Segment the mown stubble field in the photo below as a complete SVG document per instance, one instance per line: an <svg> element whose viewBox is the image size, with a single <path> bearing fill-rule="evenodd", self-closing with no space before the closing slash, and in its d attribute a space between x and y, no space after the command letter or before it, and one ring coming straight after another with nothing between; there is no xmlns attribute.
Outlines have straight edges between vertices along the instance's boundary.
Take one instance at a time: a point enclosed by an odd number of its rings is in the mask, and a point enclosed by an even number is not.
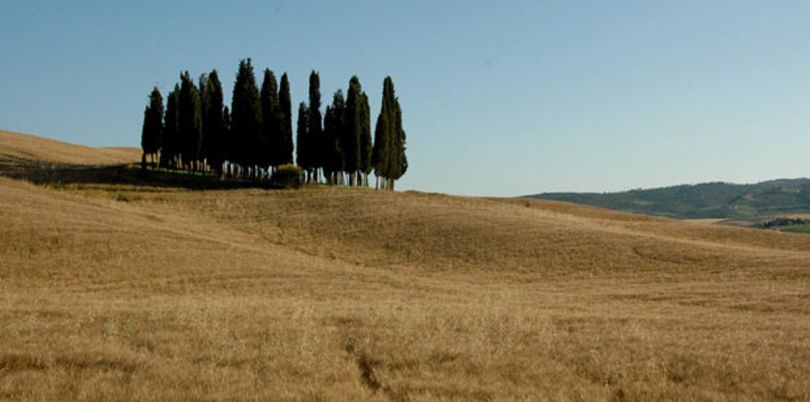
<svg viewBox="0 0 810 402"><path fill-rule="evenodd" d="M288 191L256 189L199 190L153 184L116 184L90 176L61 182L58 168L34 185L23 178L60 156L20 155L20 138L14 144L0 133L0 157L5 178L0 178L0 400L270 400L295 401L372 400L423 401L510 400L810 400L810 236L725 227L645 217L552 202L322 188ZM62 163L92 163L95 149L67 152L83 160Z"/></svg>

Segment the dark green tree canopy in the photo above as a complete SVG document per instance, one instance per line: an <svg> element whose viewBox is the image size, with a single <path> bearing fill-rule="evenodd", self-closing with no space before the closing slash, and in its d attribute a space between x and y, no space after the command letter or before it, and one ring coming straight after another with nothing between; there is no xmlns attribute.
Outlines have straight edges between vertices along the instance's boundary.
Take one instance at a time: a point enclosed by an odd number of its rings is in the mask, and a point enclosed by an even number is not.
<svg viewBox="0 0 810 402"><path fill-rule="evenodd" d="M298 155L297 164L305 169L310 169L310 160L308 159L308 155L306 151L309 147L305 145L309 137L308 129L309 111L307 106L304 102L300 102L298 110L297 123L297 129Z"/></svg>
<svg viewBox="0 0 810 402"><path fill-rule="evenodd" d="M274 74L270 69L265 69L264 74L261 91L262 121L262 129L263 149L266 159L262 165L271 165L276 166L284 164L281 149L283 144L280 127L281 119L279 102L278 85Z"/></svg>
<svg viewBox="0 0 810 402"><path fill-rule="evenodd" d="M316 169L324 167L324 145L325 141L322 123L323 118L320 110L321 106L320 81L319 75L314 69L309 76L309 92L308 137L307 145L311 166Z"/></svg>
<svg viewBox="0 0 810 402"><path fill-rule="evenodd" d="M340 144L344 158L344 170L350 173L354 173L360 170L361 166L361 138L363 127L362 119L363 113L363 91L357 76L353 76L350 81L346 101L346 108L344 114L344 120L345 126Z"/></svg>
<svg viewBox="0 0 810 402"><path fill-rule="evenodd" d="M164 109L162 96L158 88L154 87L149 96L149 103L144 112L144 118L142 132L141 146L145 154L153 154L159 151L161 143L161 136L163 129L163 119Z"/></svg>
<svg viewBox="0 0 810 402"><path fill-rule="evenodd" d="M360 161L359 170L366 175L370 173L372 168L371 162L372 154L372 144L370 118L370 108L367 95L363 92L360 96L359 125L360 123Z"/></svg>
<svg viewBox="0 0 810 402"><path fill-rule="evenodd" d="M224 99L222 87L216 70L212 70L207 77L203 99L203 155L215 171L219 172L226 155L225 151L226 141L226 131L224 109Z"/></svg>
<svg viewBox="0 0 810 402"><path fill-rule="evenodd" d="M200 96L197 88L187 72L184 72L181 76L181 82L178 109L178 128L180 140L180 151L183 163L188 164L198 160L202 146L202 120Z"/></svg>
<svg viewBox="0 0 810 402"><path fill-rule="evenodd" d="M394 85L391 77L385 77L383 88L382 104L375 128L375 139L372 157L372 163L377 176L393 180L400 178L407 169L407 160L405 156L405 133L402 128L401 111L398 100L395 94Z"/></svg>
<svg viewBox="0 0 810 402"><path fill-rule="evenodd" d="M259 91L256 84L254 70L250 58L240 61L239 68L233 90L231 112L231 124L232 140L234 145L232 155L234 162L247 166L256 165L260 156L261 114L261 105Z"/></svg>
<svg viewBox="0 0 810 402"><path fill-rule="evenodd" d="M164 130L162 134L161 153L161 165L175 167L175 160L178 155L179 150L178 123L179 116L178 113L178 107L180 88L176 83L173 90L168 93L166 104L166 109L164 119Z"/></svg>
<svg viewBox="0 0 810 402"><path fill-rule="evenodd" d="M334 94L331 106L327 106L324 119L324 144L323 148L324 156L324 168L327 173L336 173L344 170L343 157L343 153L341 147L341 143L345 126L345 100L342 91L339 90Z"/></svg>
<svg viewBox="0 0 810 402"><path fill-rule="evenodd" d="M281 121L280 125L281 141L279 152L279 164L293 163L293 142L292 119L292 111L291 113L292 104L290 92L290 85L288 77L285 72L281 78L279 90L279 99L280 117Z"/></svg>
<svg viewBox="0 0 810 402"><path fill-rule="evenodd" d="M277 83L274 72L265 68L261 89L258 88L251 58L240 60L229 108L225 106L222 86L216 70L202 74L196 83L187 71L181 72L180 81L167 95L164 112L163 98L157 87L152 90L144 114L141 143L144 153L143 161L159 152L161 165L174 168L201 169L205 172L222 173L227 166L227 174L260 179L268 177L267 167L277 167L297 160L310 181L320 182L323 173L329 183L368 186L368 175L374 171L386 188L393 188L393 182L407 172L408 164L405 154L405 132L402 126L402 112L390 76L384 79L382 106L372 134L369 99L356 75L351 77L345 98L343 91L337 90L323 114L319 73L313 69L309 74L308 102L300 102L294 133L292 123L292 102L289 77L285 72Z"/></svg>

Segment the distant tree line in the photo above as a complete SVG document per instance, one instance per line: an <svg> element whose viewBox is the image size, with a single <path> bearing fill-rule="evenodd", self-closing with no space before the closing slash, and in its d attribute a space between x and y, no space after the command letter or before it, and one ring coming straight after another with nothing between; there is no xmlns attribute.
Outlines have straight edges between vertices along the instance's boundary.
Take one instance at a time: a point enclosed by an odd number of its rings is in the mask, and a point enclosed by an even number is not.
<svg viewBox="0 0 810 402"><path fill-rule="evenodd" d="M356 76L351 77L345 98L342 90L337 90L322 115L319 74L313 70L309 78L309 102L299 103L295 132L297 148L293 143L292 106L288 76L285 72L278 83L272 70L265 69L261 89L257 85L251 59L241 60L234 85L230 109L225 105L221 83L216 70L200 76L196 84L187 71L183 72L164 102L162 94L157 87L152 90L144 114L141 144L143 151L142 166L214 174L220 177L259 180L267 179L280 168L292 168L294 151L303 181L310 183L323 183L368 187L372 170L378 179L376 187L393 190L395 181L404 175L408 166L405 150L405 132L402 127L402 113L391 77L384 79L382 103L372 138L371 118L368 98Z"/></svg>

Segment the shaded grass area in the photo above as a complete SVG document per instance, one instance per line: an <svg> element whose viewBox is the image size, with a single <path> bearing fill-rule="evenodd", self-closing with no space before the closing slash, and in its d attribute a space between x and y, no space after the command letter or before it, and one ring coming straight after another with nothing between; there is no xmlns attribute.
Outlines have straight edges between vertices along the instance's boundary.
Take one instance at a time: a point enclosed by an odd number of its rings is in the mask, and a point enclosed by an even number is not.
<svg viewBox="0 0 810 402"><path fill-rule="evenodd" d="M20 159L0 158L0 176L18 180L24 180L39 185L52 185L56 186L69 185L97 184L120 185L132 185L156 187L177 188L192 190L220 190L254 188L272 189L283 188L267 180L250 180L235 178L222 178L209 173L162 169L141 169L139 164L126 164L98 166L77 165L39 162Z"/></svg>

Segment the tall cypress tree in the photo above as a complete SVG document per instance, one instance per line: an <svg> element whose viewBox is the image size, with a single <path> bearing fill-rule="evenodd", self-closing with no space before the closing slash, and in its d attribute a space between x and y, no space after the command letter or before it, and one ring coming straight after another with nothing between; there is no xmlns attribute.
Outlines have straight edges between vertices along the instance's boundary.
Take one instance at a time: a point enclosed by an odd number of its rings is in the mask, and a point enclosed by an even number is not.
<svg viewBox="0 0 810 402"><path fill-rule="evenodd" d="M275 167L282 164L281 149L282 145L280 127L280 111L278 93L278 86L273 72L265 68L261 91L262 119L262 137L264 144L264 155L267 157L266 164Z"/></svg>
<svg viewBox="0 0 810 402"><path fill-rule="evenodd" d="M198 158L201 164L204 164L206 157L206 134L207 128L205 124L208 118L208 112L210 101L208 97L209 93L207 88L208 82L208 77L207 73L202 73L198 79L197 89L198 91L200 101L201 129L201 140Z"/></svg>
<svg viewBox="0 0 810 402"><path fill-rule="evenodd" d="M234 150L234 143L231 128L231 115L228 107L224 105L223 112L223 128L221 146L223 162L227 161L227 174L229 177L233 174L234 156L233 158Z"/></svg>
<svg viewBox="0 0 810 402"><path fill-rule="evenodd" d="M387 182L390 172L390 162L392 158L394 136L394 122L395 118L394 113L395 108L394 101L393 83L390 77L386 77L384 81L381 109L376 123L374 145L372 157L372 163L377 177L383 181L382 187L387 188Z"/></svg>
<svg viewBox="0 0 810 402"><path fill-rule="evenodd" d="M309 110L305 103L301 102L298 109L297 124L298 157L298 163L305 171L308 176L306 180L310 180L311 174L308 155L305 153L309 150L309 146L303 145L307 142L309 135L308 130L309 114ZM302 155L306 159L301 159ZM301 154L303 149L304 155Z"/></svg>
<svg viewBox="0 0 810 402"><path fill-rule="evenodd" d="M360 98L360 111L359 115L360 119L360 164L359 169L362 174L362 186L368 186L368 176L371 172L372 143L371 140L370 113L370 109L367 95L362 91Z"/></svg>
<svg viewBox="0 0 810 402"><path fill-rule="evenodd" d="M338 184L344 168L343 159L343 153L340 146L343 133L345 129L345 100L342 91L340 89L334 94L331 106L327 106L324 118L324 143L322 146L324 165L324 172L327 177L327 181L331 184Z"/></svg>
<svg viewBox="0 0 810 402"><path fill-rule="evenodd" d="M253 67L249 58L240 61L239 69L234 86L232 99L231 114L231 129L234 146L232 156L235 162L243 167L247 167L256 165L260 150L257 149L261 132L261 105L259 92L256 83Z"/></svg>
<svg viewBox="0 0 810 402"><path fill-rule="evenodd" d="M361 138L363 130L363 105L362 107L363 94L361 85L357 76L353 76L350 81L346 102L345 119L345 128L340 146L343 152L344 160L344 169L349 175L350 185L357 185L357 175L361 168Z"/></svg>
<svg viewBox="0 0 810 402"><path fill-rule="evenodd" d="M187 71L181 74L181 82L178 107L178 129L180 141L180 151L183 164L193 170L196 170L202 144L202 122L201 105L199 92Z"/></svg>
<svg viewBox="0 0 810 402"><path fill-rule="evenodd" d="M203 156L212 169L220 175L222 172L222 166L226 156L225 147L225 138L226 133L225 122L223 93L220 81L216 70L212 70L207 77L203 99Z"/></svg>
<svg viewBox="0 0 810 402"><path fill-rule="evenodd" d="M161 166L173 168L177 168L177 158L179 151L179 145L178 122L179 118L178 111L178 105L180 89L179 85L175 84L174 88L169 93L167 97L165 114L164 119L164 130L161 139L161 151L160 162Z"/></svg>
<svg viewBox="0 0 810 402"><path fill-rule="evenodd" d="M402 111L398 100L395 96L394 125L394 139L391 165L389 189L394 191L394 182L402 177L406 172L408 168L408 163L406 153L406 134L402 124Z"/></svg>
<svg viewBox="0 0 810 402"><path fill-rule="evenodd" d="M281 136L279 164L293 163L293 149L292 114L291 110L292 106L290 91L290 86L288 77L285 72L281 78L279 91L280 125L280 130Z"/></svg>
<svg viewBox="0 0 810 402"><path fill-rule="evenodd" d="M161 142L161 133L163 129L163 115L164 113L162 96L158 88L154 87L149 97L150 101L144 112L144 119L143 123L141 144L143 151L143 155L142 159L145 161L148 154L154 164L156 155L160 148Z"/></svg>
<svg viewBox="0 0 810 402"><path fill-rule="evenodd" d="M309 109L303 101L299 106L298 113L296 135L296 163L305 171L307 182L308 182L311 176L312 148L312 142L310 136L308 124L309 124Z"/></svg>
<svg viewBox="0 0 810 402"><path fill-rule="evenodd" d="M322 116L320 110L321 105L320 82L318 73L313 70L310 75L309 80L309 97L308 120L308 131L307 129L308 139L307 143L308 149L309 163L313 172L315 181L319 181L319 170L324 167L324 153L323 146L325 142L322 125Z"/></svg>
<svg viewBox="0 0 810 402"><path fill-rule="evenodd" d="M391 77L386 77L384 81L382 105L376 124L374 149L372 157L375 173L382 181L382 188L394 190L394 181L403 176L407 170L408 166L407 158L405 154L405 132L402 126L402 113L399 101L395 94L394 84Z"/></svg>

